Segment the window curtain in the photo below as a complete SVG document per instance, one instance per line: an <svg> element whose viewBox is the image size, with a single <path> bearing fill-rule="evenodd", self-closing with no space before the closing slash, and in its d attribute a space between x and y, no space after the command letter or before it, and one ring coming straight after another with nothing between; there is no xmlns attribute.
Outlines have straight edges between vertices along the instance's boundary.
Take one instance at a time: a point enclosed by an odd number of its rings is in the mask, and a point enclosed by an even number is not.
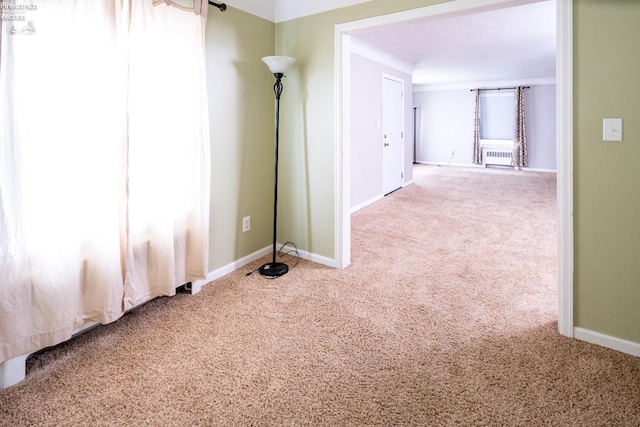
<svg viewBox="0 0 640 427"><path fill-rule="evenodd" d="M515 114L515 125L512 156L512 166L517 168L522 167L526 167L528 164L528 156L525 125L524 104L524 88L521 86L516 87L514 96L515 102L514 110Z"/></svg>
<svg viewBox="0 0 640 427"><path fill-rule="evenodd" d="M475 102L474 122L473 147L473 164L482 164L482 155L480 143L480 89L476 89Z"/></svg>
<svg viewBox="0 0 640 427"><path fill-rule="evenodd" d="M207 272L209 200L209 144L204 51L204 15L146 1L120 0L49 0L28 11L31 33L10 32L12 25L2 25L0 60L0 291L0 362L65 340L89 322L109 323L117 319L128 309L159 295L174 295L177 285L205 277Z"/></svg>

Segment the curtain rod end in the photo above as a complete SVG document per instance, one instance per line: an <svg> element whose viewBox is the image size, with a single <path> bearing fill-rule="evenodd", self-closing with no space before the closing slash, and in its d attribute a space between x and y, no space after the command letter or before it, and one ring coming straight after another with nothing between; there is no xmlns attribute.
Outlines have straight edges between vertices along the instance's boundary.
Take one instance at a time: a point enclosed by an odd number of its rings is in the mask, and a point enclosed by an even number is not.
<svg viewBox="0 0 640 427"><path fill-rule="evenodd" d="M209 4L216 7L222 12L226 11L227 7L225 3L217 3L210 1L208 1Z"/></svg>

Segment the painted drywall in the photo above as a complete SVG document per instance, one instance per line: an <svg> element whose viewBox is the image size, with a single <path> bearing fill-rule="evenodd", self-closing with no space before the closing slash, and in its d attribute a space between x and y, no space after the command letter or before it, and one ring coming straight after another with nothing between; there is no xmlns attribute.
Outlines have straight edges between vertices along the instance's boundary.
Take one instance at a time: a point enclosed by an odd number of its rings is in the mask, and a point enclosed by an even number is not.
<svg viewBox="0 0 640 427"><path fill-rule="evenodd" d="M418 91L414 93L414 103L418 108L416 158L418 162L442 164L473 165L473 144L474 106L475 94L468 89L463 90L443 90L422 92Z"/></svg>
<svg viewBox="0 0 640 427"><path fill-rule="evenodd" d="M206 49L211 147L211 190L209 271L216 270L269 245L272 236L274 137L274 97L273 88L274 78L260 58L274 53L275 24L251 14L230 7L224 14L212 8L209 12L206 33ZM242 218L246 216L251 216L251 231L242 233Z"/></svg>
<svg viewBox="0 0 640 427"><path fill-rule="evenodd" d="M574 168L575 172L574 217L575 271L574 296L574 316L575 326L640 343L640 262L640 229L637 225L640 197L636 187L640 179L640 147L638 143L638 124L634 121L639 109L639 88L633 84L640 68L636 42L640 37L640 3L617 0L608 2L582 0L574 3ZM334 24L440 3L435 1L417 1L390 2L374 0L368 3L285 22L276 25L276 53L298 57L298 66L290 75L289 88L292 94L285 102L287 109L285 136L296 141L296 148L289 152L284 166L290 193L282 205L289 221L283 231L287 238L297 240L304 249L330 258L334 258L335 130L334 42ZM601 138L603 117L623 117L625 140L621 143L602 143Z"/></svg>
<svg viewBox="0 0 640 427"><path fill-rule="evenodd" d="M575 273L574 292L574 322L576 326L640 344L640 192L640 86L636 83L640 70L640 59L637 42L640 38L640 2L616 0L612 1L582 0L574 2L574 204ZM602 122L603 118L623 118L623 142L602 142Z"/></svg>
<svg viewBox="0 0 640 427"><path fill-rule="evenodd" d="M405 93L404 103L405 123L405 152L404 169L405 183L412 180L413 127L412 108L412 84L410 75L356 54L351 54L351 208L366 204L383 196L383 161L382 144L383 78L385 74L404 81Z"/></svg>
<svg viewBox="0 0 640 427"><path fill-rule="evenodd" d="M525 92L525 119L528 147L529 168L543 170L557 170L557 131L556 126L557 122L556 99L556 85L532 85Z"/></svg>
<svg viewBox="0 0 640 427"><path fill-rule="evenodd" d="M369 2L276 24L276 53L297 58L296 66L288 73L285 89L289 92L282 105L287 112L282 124L281 133L292 145L281 153L283 177L287 189L283 193L280 215L284 222L279 231L279 240L293 240L301 249L333 260L335 256L335 172L334 168L336 131L334 47L334 26L338 24L413 8L441 3L440 1L418 0L406 0L402 2L390 2L383 0L373 0Z"/></svg>
<svg viewBox="0 0 640 427"><path fill-rule="evenodd" d="M463 165L473 165L473 135L475 100L475 93L466 88L457 90L440 90L418 91L414 92L414 103L418 108L418 140L416 148L416 161L427 163ZM555 85L533 85L525 91L525 119L527 134L529 169L553 171L557 170L556 127L556 100Z"/></svg>

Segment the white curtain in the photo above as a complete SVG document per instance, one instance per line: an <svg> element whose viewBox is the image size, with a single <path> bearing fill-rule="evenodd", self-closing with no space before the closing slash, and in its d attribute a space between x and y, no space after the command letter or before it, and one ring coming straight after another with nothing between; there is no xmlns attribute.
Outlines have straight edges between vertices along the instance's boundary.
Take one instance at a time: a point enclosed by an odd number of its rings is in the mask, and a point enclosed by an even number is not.
<svg viewBox="0 0 640 427"><path fill-rule="evenodd" d="M204 53L204 16L162 4L155 6L149 1L119 0L47 0L28 12L31 32L21 32L21 25L2 25L0 60L0 362L63 341L88 322L111 323L128 309L159 295L173 295L180 284L205 277L208 268L209 146Z"/></svg>

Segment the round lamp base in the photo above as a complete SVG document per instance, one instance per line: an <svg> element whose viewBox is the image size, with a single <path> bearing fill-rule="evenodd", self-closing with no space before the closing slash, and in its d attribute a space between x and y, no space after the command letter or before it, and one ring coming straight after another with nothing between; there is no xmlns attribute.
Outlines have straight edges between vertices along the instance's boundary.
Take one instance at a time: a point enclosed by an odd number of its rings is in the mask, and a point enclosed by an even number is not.
<svg viewBox="0 0 640 427"><path fill-rule="evenodd" d="M270 278L274 278L282 276L288 272L288 267L286 264L277 262L273 262L262 265L258 270L261 275Z"/></svg>

